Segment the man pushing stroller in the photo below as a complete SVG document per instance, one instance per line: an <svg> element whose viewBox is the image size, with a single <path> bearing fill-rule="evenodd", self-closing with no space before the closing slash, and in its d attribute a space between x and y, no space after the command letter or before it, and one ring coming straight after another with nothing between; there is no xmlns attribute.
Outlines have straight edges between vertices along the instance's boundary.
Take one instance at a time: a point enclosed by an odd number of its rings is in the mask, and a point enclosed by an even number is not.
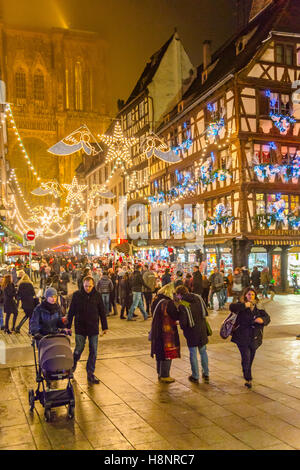
<svg viewBox="0 0 300 470"><path fill-rule="evenodd" d="M83 280L83 287L74 293L72 299L68 314L68 328L72 327L73 316L75 319L75 339L74 362L73 373L75 370L78 362L84 349L87 336L89 340L89 355L86 367L87 373L87 379L90 384L99 384L100 381L94 375L96 363L99 331L99 317L104 335L108 329L106 313L101 294L95 289L94 280L91 276L86 276Z"/></svg>

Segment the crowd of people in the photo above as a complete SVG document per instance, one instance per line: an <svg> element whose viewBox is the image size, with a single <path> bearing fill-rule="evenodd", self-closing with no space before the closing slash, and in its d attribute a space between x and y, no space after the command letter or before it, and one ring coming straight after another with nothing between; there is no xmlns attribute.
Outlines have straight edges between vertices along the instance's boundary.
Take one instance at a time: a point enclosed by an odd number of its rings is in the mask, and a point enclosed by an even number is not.
<svg viewBox="0 0 300 470"><path fill-rule="evenodd" d="M30 334L35 336L50 334L62 328L65 333L71 330L73 321L75 330L74 371L84 349L87 338L89 342L89 356L86 368L89 383L100 383L94 374L96 362L100 318L103 334L108 331L107 316L120 314L120 318L135 321L138 316L135 311L139 309L144 321L152 317L150 337L151 345L151 355L156 357L158 378L161 382L170 383L174 381L170 374L172 360L180 357L180 346L178 326L182 329L190 354L191 373L189 380L197 384L200 378L197 351L200 355L203 381L209 384L209 367L206 347L210 333L207 318L209 309L228 309L238 315L237 326L231 340L237 344L241 355L243 372L247 387L251 388L251 367L257 347L261 344L263 327L269 323L270 319L267 313L257 307L257 293L261 289L261 295L266 298L270 289L271 277L267 267L260 272L256 266L250 274L246 267L225 271L216 267L209 275L201 271L201 266L197 265L186 267L178 265L168 265L164 262L150 263L130 258L124 259L113 256L93 259L85 257L81 259L49 256L36 259L29 265L18 260L14 265L7 266L7 272L2 278L0 305L2 306L0 318L1 329L8 334L19 333L26 320L30 318ZM70 282L76 290L65 305L58 301L60 296L64 299L68 298ZM24 312L21 322L17 325L18 306L19 302ZM232 298L232 303L228 305L228 298ZM12 315L12 329L9 324ZM3 317L3 310L5 314L5 323Z"/></svg>

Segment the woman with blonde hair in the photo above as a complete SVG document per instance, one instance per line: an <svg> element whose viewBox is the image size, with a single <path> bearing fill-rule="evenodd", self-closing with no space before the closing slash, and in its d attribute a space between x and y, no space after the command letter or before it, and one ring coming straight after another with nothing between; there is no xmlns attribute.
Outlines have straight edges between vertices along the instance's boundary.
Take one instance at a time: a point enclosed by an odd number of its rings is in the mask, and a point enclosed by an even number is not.
<svg viewBox="0 0 300 470"><path fill-rule="evenodd" d="M17 296L18 300L21 300L21 305L25 315L15 330L16 333L20 333L21 328L26 321L26 320L31 318L34 309L38 302L33 285L33 284L28 275L24 273L21 279L18 284L18 289Z"/></svg>
<svg viewBox="0 0 300 470"><path fill-rule="evenodd" d="M16 290L12 280L12 274L8 274L4 276L2 283L2 289L4 297L4 313L6 314L5 321L5 325L4 332L11 335L11 331L9 329L9 322L11 314L13 314L13 322L12 331L14 331L18 313L17 305L15 300L16 294Z"/></svg>

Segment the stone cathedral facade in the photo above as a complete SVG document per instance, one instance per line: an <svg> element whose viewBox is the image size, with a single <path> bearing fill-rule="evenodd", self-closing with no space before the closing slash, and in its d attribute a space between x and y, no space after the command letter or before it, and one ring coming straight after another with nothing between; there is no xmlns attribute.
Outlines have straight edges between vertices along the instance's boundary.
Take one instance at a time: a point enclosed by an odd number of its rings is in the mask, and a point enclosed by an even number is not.
<svg viewBox="0 0 300 470"><path fill-rule="evenodd" d="M70 183L82 158L80 152L69 156L54 156L46 150L85 123L93 134L103 133L109 124L108 114L108 84L106 54L106 43L95 33L62 29L40 30L14 28L0 23L0 68L1 78L6 84L6 100L10 104L18 131L32 163L42 181L57 179L59 183ZM13 128L8 121L8 134L7 157L11 168L15 168L22 190L32 204L40 203L39 198L29 193L38 186L36 179L28 167ZM43 198L43 205L47 201Z"/></svg>

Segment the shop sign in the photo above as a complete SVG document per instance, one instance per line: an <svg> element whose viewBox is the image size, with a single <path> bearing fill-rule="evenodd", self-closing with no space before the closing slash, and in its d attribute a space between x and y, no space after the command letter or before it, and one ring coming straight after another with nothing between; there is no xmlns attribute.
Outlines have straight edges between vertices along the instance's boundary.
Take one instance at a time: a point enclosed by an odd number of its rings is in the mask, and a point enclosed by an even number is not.
<svg viewBox="0 0 300 470"><path fill-rule="evenodd" d="M299 237L299 231L295 230L283 230L278 229L272 230L265 229L263 230L257 230L254 232L258 235L283 235L294 236L298 235Z"/></svg>

